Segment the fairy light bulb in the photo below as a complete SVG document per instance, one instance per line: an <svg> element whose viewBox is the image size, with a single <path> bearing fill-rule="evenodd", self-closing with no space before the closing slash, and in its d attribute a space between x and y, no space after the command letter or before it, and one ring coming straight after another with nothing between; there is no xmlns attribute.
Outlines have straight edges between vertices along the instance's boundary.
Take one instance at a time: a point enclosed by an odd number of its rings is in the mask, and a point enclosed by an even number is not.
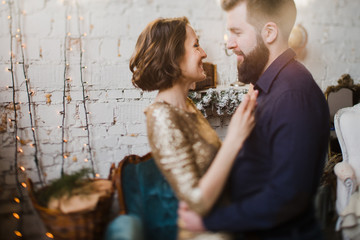
<svg viewBox="0 0 360 240"><path fill-rule="evenodd" d="M23 182L21 183L22 187L26 188L27 186L25 182Z"/></svg>
<svg viewBox="0 0 360 240"><path fill-rule="evenodd" d="M20 199L16 197L15 196L14 200L16 203L20 203Z"/></svg>
<svg viewBox="0 0 360 240"><path fill-rule="evenodd" d="M86 158L85 157L84 162L88 162L88 159Z"/></svg>
<svg viewBox="0 0 360 240"><path fill-rule="evenodd" d="M26 169L24 168L26 167L20 166L20 170L24 172L25 172Z"/></svg>
<svg viewBox="0 0 360 240"><path fill-rule="evenodd" d="M69 15L67 16L67 20L71 20L72 17Z"/></svg>
<svg viewBox="0 0 360 240"><path fill-rule="evenodd" d="M52 233L48 232L45 234L48 238L52 238L53 240L54 237Z"/></svg>
<svg viewBox="0 0 360 240"><path fill-rule="evenodd" d="M16 136L16 138L19 142L20 141L20 137L18 136Z"/></svg>
<svg viewBox="0 0 360 240"><path fill-rule="evenodd" d="M94 175L98 178L101 176L99 175L101 174L97 173Z"/></svg>
<svg viewBox="0 0 360 240"><path fill-rule="evenodd" d="M22 237L22 236L21 232L20 232L16 230L15 229L14 233L16 236L21 237Z"/></svg>
<svg viewBox="0 0 360 240"><path fill-rule="evenodd" d="M14 218L19 219L20 219L20 218L19 214L18 214L14 212L13 214L12 214Z"/></svg>

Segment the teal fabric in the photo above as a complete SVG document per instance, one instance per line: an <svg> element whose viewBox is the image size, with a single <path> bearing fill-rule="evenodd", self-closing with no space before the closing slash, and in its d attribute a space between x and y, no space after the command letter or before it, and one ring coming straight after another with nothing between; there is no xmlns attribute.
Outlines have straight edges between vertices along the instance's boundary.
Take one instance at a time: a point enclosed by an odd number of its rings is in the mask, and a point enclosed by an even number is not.
<svg viewBox="0 0 360 240"><path fill-rule="evenodd" d="M145 240L144 236L144 232L141 219L137 216L131 215L121 215L117 217L108 225L108 226L105 233L105 240Z"/></svg>
<svg viewBox="0 0 360 240"><path fill-rule="evenodd" d="M122 173L122 184L126 207L128 216L138 216L141 220L144 237L147 240L175 240L177 235L177 215L178 201L173 192L170 186L157 167L153 159L152 158L146 161L136 164L125 164ZM120 222L117 223L117 218L109 225L110 231L123 231L123 227L118 225L120 223L133 229L133 225L128 223ZM119 240L115 238L106 238L106 240ZM111 226L112 224L120 226L118 228ZM120 238L121 240L128 238Z"/></svg>

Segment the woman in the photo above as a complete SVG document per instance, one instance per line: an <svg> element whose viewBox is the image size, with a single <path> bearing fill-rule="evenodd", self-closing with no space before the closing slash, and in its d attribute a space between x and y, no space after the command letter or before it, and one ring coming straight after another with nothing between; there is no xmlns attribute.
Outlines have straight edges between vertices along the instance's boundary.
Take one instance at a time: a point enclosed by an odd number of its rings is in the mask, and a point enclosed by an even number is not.
<svg viewBox="0 0 360 240"><path fill-rule="evenodd" d="M133 74L132 81L134 85L145 91L159 90L154 102L146 110L148 137L153 156L157 165L173 189L179 200L185 201L189 208L204 216L211 208L217 200L224 186L232 165L237 154L254 125L254 117L253 113L256 103L257 90L250 97L246 96L232 118L227 136L222 144L217 135L207 121L187 96L191 86L198 81L204 80L206 76L203 67L202 60L208 56L199 45L199 41L187 18L158 19L148 24L139 37L136 45L135 52L130 61L130 69ZM179 228L178 239L229 239L231 235L220 233L192 233Z"/></svg>

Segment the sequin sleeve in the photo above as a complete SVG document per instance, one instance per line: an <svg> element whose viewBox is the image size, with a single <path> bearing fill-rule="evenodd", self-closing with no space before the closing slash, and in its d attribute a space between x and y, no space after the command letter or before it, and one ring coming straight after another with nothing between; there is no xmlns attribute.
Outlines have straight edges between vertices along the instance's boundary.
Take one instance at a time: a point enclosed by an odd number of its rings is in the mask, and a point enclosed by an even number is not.
<svg viewBox="0 0 360 240"><path fill-rule="evenodd" d="M155 162L171 186L178 198L186 202L191 209L203 216L209 209L205 209L202 203L202 196L201 191L198 185L201 175L194 160L194 153L192 147L189 143L187 133L184 129L185 128L190 126L184 126L180 115L175 112L174 110L163 104L159 104L149 108L146 112L147 120L147 126L149 142Z"/></svg>

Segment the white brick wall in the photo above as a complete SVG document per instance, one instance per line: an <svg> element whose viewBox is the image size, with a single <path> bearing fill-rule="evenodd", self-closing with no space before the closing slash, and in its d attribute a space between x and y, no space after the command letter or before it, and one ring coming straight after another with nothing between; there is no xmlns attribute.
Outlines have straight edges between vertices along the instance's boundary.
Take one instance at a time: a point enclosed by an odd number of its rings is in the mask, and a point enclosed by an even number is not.
<svg viewBox="0 0 360 240"><path fill-rule="evenodd" d="M126 154L144 154L149 151L143 110L152 100L157 93L141 92L132 86L128 64L138 36L148 22L158 17L187 16L200 37L200 41L208 56L207 61L217 64L220 85L227 85L236 79L236 64L234 58L225 56L223 39L226 17L214 0L78 0L80 20L77 15L75 0L34 0L30 1L13 0L11 13L8 0L0 4L0 96L0 127L0 155L0 201L8 204L13 195L14 173L14 153L13 124L7 120L13 117L13 110L5 108L12 102L12 89L7 88L11 83L11 73L4 70L10 67L10 40L8 15L12 15L12 29L14 36L20 26L25 50L25 61L29 66L28 70L31 86L35 93L32 99L36 133L39 150L39 157L46 181L60 176L61 162L61 126L62 116L58 112L62 110L64 63L64 39L67 31L72 33L67 45L73 49L67 52L67 60L70 65L68 75L71 79L68 93L72 101L66 104L66 118L65 135L68 142L64 150L70 154L66 161L65 171L70 172L84 166L91 166L83 160L89 157L84 143L87 143L87 132L82 129L85 123L80 76L79 53L80 54L78 24L81 34L86 33L82 38L83 64L88 67L82 71L88 98L87 107L90 112L89 119L91 144L96 170L104 178L108 173L109 167L112 162L118 163ZM360 52L358 45L360 38L360 2L345 0L301 0L298 9L298 20L308 31L309 38L306 57L302 61L308 67L323 90L329 85L333 85L343 73L349 73L358 84L360 80ZM15 65L16 101L21 102L18 114L18 135L23 140L32 141L25 84L21 65ZM25 152L18 155L20 164L25 166L30 177L37 181L36 168L32 158L33 150L30 146L21 146ZM221 137L225 136L228 120L209 119ZM19 38L13 38L14 61L22 62ZM7 229L0 232L1 236L13 237ZM51 94L51 103L46 103L46 94ZM66 19L66 13L72 18Z"/></svg>

